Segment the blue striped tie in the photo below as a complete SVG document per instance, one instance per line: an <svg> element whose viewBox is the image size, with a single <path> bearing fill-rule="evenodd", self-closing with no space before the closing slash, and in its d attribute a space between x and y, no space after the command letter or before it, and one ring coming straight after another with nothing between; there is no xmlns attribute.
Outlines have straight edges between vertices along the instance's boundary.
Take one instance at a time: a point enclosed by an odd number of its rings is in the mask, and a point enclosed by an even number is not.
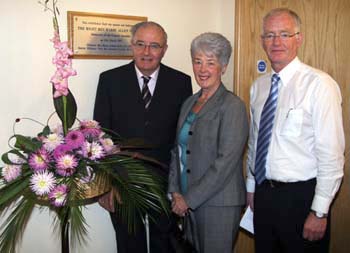
<svg viewBox="0 0 350 253"><path fill-rule="evenodd" d="M272 82L269 96L265 103L261 114L260 121L258 137L256 154L255 165L255 179L258 185L262 183L265 179L266 171L266 159L271 138L276 109L277 105L278 93L278 83L280 79L277 73L272 76L271 82Z"/></svg>

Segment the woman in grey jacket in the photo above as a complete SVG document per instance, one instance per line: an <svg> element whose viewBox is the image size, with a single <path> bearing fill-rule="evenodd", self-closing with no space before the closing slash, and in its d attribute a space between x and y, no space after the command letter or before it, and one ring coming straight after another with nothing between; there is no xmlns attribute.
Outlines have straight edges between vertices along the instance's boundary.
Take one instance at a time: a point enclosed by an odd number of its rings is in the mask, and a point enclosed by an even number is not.
<svg viewBox="0 0 350 253"><path fill-rule="evenodd" d="M191 217L194 217L196 225L195 229L198 242L198 252L203 253L232 253L234 240L238 232L240 214L245 201L245 185L243 175L242 158L248 134L248 122L244 103L236 96L227 90L221 82L221 78L227 67L232 50L230 43L223 35L215 33L204 33L195 38L191 45L191 54L194 74L197 82L200 87L200 91L186 100L182 107L178 121L176 145L172 152L172 161L170 166L168 191L172 197L172 211L180 216L186 216L191 209Z"/></svg>

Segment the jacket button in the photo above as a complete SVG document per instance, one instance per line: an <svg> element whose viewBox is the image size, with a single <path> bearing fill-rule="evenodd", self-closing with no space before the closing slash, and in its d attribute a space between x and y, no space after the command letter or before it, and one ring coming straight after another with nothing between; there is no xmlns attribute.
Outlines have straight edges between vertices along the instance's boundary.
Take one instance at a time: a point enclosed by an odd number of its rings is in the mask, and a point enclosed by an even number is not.
<svg viewBox="0 0 350 253"><path fill-rule="evenodd" d="M186 150L186 154L190 154L190 150Z"/></svg>
<svg viewBox="0 0 350 253"><path fill-rule="evenodd" d="M193 133L194 132L190 131L189 130L188 135L193 135Z"/></svg>
<svg viewBox="0 0 350 253"><path fill-rule="evenodd" d="M187 169L186 172L189 173L192 171L189 169Z"/></svg>

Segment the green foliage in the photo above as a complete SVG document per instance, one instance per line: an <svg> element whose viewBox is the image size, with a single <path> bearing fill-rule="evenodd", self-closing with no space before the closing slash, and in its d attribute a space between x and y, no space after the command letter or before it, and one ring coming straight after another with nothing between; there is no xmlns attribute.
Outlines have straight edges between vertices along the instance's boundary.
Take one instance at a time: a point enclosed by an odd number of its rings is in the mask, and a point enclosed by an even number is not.
<svg viewBox="0 0 350 253"><path fill-rule="evenodd" d="M14 137L16 140L15 147L26 153L34 152L39 149L42 145L42 144L38 139L24 136L16 134Z"/></svg>
<svg viewBox="0 0 350 253"><path fill-rule="evenodd" d="M30 168L26 165L23 169L22 176L4 185L0 189L0 215L3 215L10 208L15 205L16 207L1 228L3 232L0 236L0 252L4 252L15 253L15 245L20 242L28 220L36 204L42 208L46 208L57 213L54 222L54 229L59 232L61 239L65 239L69 238L72 248L85 243L87 234L87 224L82 212L83 207L96 201L96 197L90 198L85 195L86 187L85 183L80 182L80 178L84 175L84 171L79 171L72 177L62 178L69 187L70 191L68 195L67 203L65 206L57 208L50 206L48 199L39 199L29 188L29 179L32 173ZM148 163L146 156L141 159L135 159L135 154L126 152L124 154L122 152L107 157L102 161L85 164L94 168L95 180L88 184L91 187L109 189L113 187L119 192L121 199L121 203L115 200L117 214L127 223L130 233L134 232L137 226L136 222L140 216L142 219L146 213L168 212L167 201L165 197L165 189L163 180L146 167L145 161ZM17 154L14 150L7 152ZM149 216L152 219L156 217Z"/></svg>
<svg viewBox="0 0 350 253"><path fill-rule="evenodd" d="M74 97L70 91L69 92L67 96L63 96L56 98L53 99L55 109L59 117L62 122L63 127L66 133L69 128L72 127L76 119L77 109L77 105L75 100Z"/></svg>
<svg viewBox="0 0 350 253"><path fill-rule="evenodd" d="M21 198L12 212L1 227L2 232L0 236L0 252L12 253L16 253L16 247L17 243L21 241L24 231L26 225L32 213L33 209L35 205L35 201L30 198Z"/></svg>

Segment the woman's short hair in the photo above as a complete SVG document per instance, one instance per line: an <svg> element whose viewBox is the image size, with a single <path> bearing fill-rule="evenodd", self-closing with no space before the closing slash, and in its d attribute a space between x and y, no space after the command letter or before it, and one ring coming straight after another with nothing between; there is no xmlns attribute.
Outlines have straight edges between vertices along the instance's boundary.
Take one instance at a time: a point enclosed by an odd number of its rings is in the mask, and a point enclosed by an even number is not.
<svg viewBox="0 0 350 253"><path fill-rule="evenodd" d="M232 48L231 44L227 38L220 34L211 32L208 32L201 34L192 40L191 46L191 56L193 60L195 54L201 51L205 54L209 56L214 55L219 61L222 66L228 65L229 60L232 52Z"/></svg>

